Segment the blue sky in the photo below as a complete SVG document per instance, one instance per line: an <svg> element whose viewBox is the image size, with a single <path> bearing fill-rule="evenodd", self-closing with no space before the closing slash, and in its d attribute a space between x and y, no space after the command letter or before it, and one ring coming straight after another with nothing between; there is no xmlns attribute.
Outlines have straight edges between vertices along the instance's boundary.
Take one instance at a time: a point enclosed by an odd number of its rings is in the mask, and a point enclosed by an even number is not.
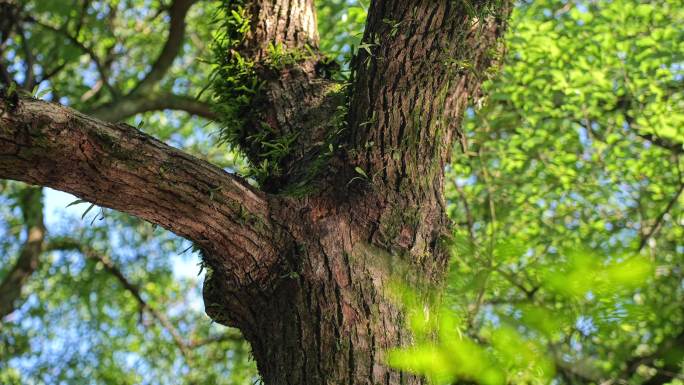
<svg viewBox="0 0 684 385"><path fill-rule="evenodd" d="M48 230L52 227L57 227L67 218L74 220L80 220L87 226L97 214L98 210L93 209L82 219L83 212L90 206L86 204L79 204L66 207L71 203L77 200L78 198L70 194L45 187L44 193L45 197L45 219ZM183 255L177 254L172 256L172 263L174 275L179 279L188 278L202 280L202 276L198 276L197 256L188 252ZM196 300L201 301L198 297Z"/></svg>

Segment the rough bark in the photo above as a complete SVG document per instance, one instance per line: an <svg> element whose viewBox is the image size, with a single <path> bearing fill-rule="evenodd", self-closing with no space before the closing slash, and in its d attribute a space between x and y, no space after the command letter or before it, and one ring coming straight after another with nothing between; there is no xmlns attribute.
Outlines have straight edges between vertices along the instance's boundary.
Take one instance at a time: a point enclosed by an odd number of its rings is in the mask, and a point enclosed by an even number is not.
<svg viewBox="0 0 684 385"><path fill-rule="evenodd" d="M390 369L385 362L385 350L410 342L410 335L405 327L400 305L394 302L387 290L389 281L407 278L408 271L400 257L375 246L370 242L368 233L354 226L354 205L322 199L314 199L291 206L279 217L286 221L297 246L290 265L292 270L282 278L268 295L244 297L222 286L223 278L215 274L206 282L204 295L208 314L218 322L239 327L250 342L261 374L266 384L421 384L423 379ZM247 311L236 314L233 297L247 304Z"/></svg>
<svg viewBox="0 0 684 385"><path fill-rule="evenodd" d="M360 51L354 62L355 74L350 111L350 163L362 169L369 176L374 189L382 190L382 194L370 194L370 207L381 207L374 221L378 226L372 233L372 241L400 252L408 252L421 264L435 255L434 243L447 223L443 198L444 169L452 151L454 142L460 135L460 122L468 102L477 97L482 80L486 78L487 70L496 60L499 42L509 10L505 2L478 2L468 8L468 2L427 0L400 2L375 1L371 4L364 39L369 48Z"/></svg>
<svg viewBox="0 0 684 385"><path fill-rule="evenodd" d="M98 205L126 212L166 228L192 241L211 255L223 258L213 267L223 270L241 284L251 284L272 275L271 271L286 241L280 230L271 222L268 198L237 177L169 146L127 125L102 122L56 104L30 99L21 99L16 101L0 100L0 177L46 186L71 193Z"/></svg>
<svg viewBox="0 0 684 385"><path fill-rule="evenodd" d="M234 139L253 164L258 165L266 160L272 164L270 174L261 183L261 188L266 192L279 193L296 184L310 182L310 165L322 151L327 151L326 136L331 130L331 117L340 102L339 85L320 74L320 66L325 59L318 51L318 35L313 0L255 0L246 2L244 7L249 18L251 27L237 46L225 48L238 54L227 55L229 59L238 55L253 64L255 75L260 85L255 95L251 96L250 106L240 113L245 122L235 135ZM265 155L271 150L263 142L276 142L285 138L292 138L288 155L275 160ZM274 63L269 50L277 47L289 63ZM219 76L232 75L219 72Z"/></svg>
<svg viewBox="0 0 684 385"><path fill-rule="evenodd" d="M440 289L448 260L442 241L448 233L443 194L443 172L468 101L477 95L487 67L492 64L509 10L509 2L478 2L473 6L452 0L372 1L362 51L355 59L346 129L336 132L330 123L344 99L332 91L340 86L317 70L320 64L313 0L254 0L246 3L251 18L250 29L240 46L231 48L253 62L262 85L246 112L245 124L235 139L256 165L263 157L263 144L253 138L268 127L269 141L295 134L290 154L277 158L279 173L264 179L261 193L215 167L170 148L128 126L103 123L63 107L32 100L3 101L0 119L0 176L54 187L156 223L200 244L209 271L204 288L205 310L215 321L240 328L252 345L259 370L267 384L422 384L424 379L388 368L384 351L412 342L403 311L388 292L388 283L396 279L420 290ZM273 69L268 62L268 44L312 51L295 63ZM304 195L286 196L287 188L302 182L316 183L316 188ZM333 142L331 154L315 174L307 172Z"/></svg>
<svg viewBox="0 0 684 385"><path fill-rule="evenodd" d="M412 338L404 323L401 307L387 293L388 282L398 279L415 287L437 289L441 286L448 256L441 244L448 225L443 197L443 172L467 102L477 95L486 70L494 61L509 9L509 3L486 3L472 11L455 2L430 0L402 2L377 1L372 4L364 40L374 48L357 56L347 132L336 143L340 149L327 167L327 174L319 176L325 186L305 199L284 199L278 217L297 245L288 265L292 270L265 296L245 297L222 286L222 277L214 275L204 284L208 314L218 322L239 327L252 345L259 369L267 384L418 384L425 380L387 367L384 353L388 348L408 344ZM324 86L328 80L318 77L310 60L267 83L268 108L258 111L281 133L298 130L308 142L295 144L300 156L284 160L281 167L292 172L298 168L288 162L305 160L330 128L312 123L307 118L328 112L330 117L336 101L327 99ZM266 187L276 190L291 182L283 178L270 180ZM491 11L485 19L479 19L470 12ZM255 26L279 24L256 19ZM307 103L296 103L303 88ZM237 303L248 303L246 309L236 313ZM286 31L270 39L285 41ZM388 24L402 26L396 34ZM299 9L309 3L301 0Z"/></svg>

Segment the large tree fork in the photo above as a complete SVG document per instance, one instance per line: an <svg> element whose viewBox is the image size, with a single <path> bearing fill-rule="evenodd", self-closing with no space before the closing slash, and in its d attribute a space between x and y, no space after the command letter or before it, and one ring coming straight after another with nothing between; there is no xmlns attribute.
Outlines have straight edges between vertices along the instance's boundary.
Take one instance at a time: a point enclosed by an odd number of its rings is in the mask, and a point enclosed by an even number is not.
<svg viewBox="0 0 684 385"><path fill-rule="evenodd" d="M320 57L313 0L252 0L243 2L251 18L248 31L236 52L254 62L263 87L249 107L240 145L253 162L264 154L257 142L245 142L268 126L269 140L292 136L292 155L276 159L284 174L263 180L262 191L210 164L168 146L130 126L103 122L57 104L5 95L0 102L0 177L64 190L99 205L130 213L190 239L200 248L209 271L203 292L207 313L218 322L240 328L252 345L259 370L267 384L420 384L424 379L389 369L384 356L386 349L412 341L401 309L387 294L388 283L399 276L417 286L441 287L448 257L441 243L448 225L442 192L444 168L458 133L465 106L477 93L490 65L495 64L510 5L508 1L463 2L450 0L372 1L361 52L354 60L344 131L339 133L325 172L316 175L319 188L301 196L287 196L283 189L320 149L320 142L340 103L329 92L337 83L316 70ZM268 50L273 47L310 52L292 64L268 70Z"/></svg>

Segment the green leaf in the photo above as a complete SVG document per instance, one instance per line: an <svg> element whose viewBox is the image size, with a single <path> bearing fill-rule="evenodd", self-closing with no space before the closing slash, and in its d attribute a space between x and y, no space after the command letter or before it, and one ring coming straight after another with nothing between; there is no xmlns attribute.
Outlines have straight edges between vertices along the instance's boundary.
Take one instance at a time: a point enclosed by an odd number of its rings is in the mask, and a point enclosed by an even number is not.
<svg viewBox="0 0 684 385"><path fill-rule="evenodd" d="M95 204L91 204L83 213L81 217L81 219L84 219L88 212L94 207L95 207Z"/></svg>
<svg viewBox="0 0 684 385"><path fill-rule="evenodd" d="M88 203L87 201L80 199L78 199L70 203L66 206L64 207L69 207L75 205L84 203Z"/></svg>

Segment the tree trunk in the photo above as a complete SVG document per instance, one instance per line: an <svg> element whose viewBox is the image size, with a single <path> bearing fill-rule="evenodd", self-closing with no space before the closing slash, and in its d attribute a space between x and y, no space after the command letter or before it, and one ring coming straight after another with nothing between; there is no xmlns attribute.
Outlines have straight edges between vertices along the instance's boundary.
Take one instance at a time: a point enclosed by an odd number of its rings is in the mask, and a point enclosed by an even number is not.
<svg viewBox="0 0 684 385"><path fill-rule="evenodd" d="M423 384L425 379L391 369L386 362L387 349L412 343L401 304L392 299L391 284L397 281L425 295L442 287L448 258L445 242L449 236L443 193L444 173L467 103L478 96L480 86L501 50L499 42L510 8L509 1L376 0L371 3L362 49L353 61L353 80L348 86L332 80L319 70L326 60L319 54L313 0L245 0L226 3L227 10L247 13L250 29L240 37L227 30L233 44L226 48L223 77L233 79L234 59L247 60L260 87L246 100L218 95L219 103L243 101L238 114L240 121L223 131L256 165L266 164L271 172L260 180L262 191L256 191L237 178L180 152L126 126L106 124L55 105L6 96L0 104L0 176L66 190L101 205L132 213L184 236L200 247L208 270L204 293L206 311L214 321L239 328L251 343L259 371L267 385L340 384ZM274 65L273 47L284 47L290 60L285 65ZM287 153L275 156L270 149L287 141ZM216 88L234 96L235 90L228 86Z"/></svg>
<svg viewBox="0 0 684 385"><path fill-rule="evenodd" d="M207 312L214 320L240 328L251 343L259 370L266 384L421 384L420 378L390 370L384 360L384 350L408 343L410 336L403 324L401 309L387 290L389 281L403 278L410 272L415 275L410 279L417 279L422 275L411 268L426 269L418 266L401 266L407 261L373 245L369 240L372 236L356 222L356 205L324 199L312 199L305 203L294 203L283 211L283 221L297 244L288 266L269 292L236 293L224 285L225 279L212 273L206 281L204 294ZM439 274L443 271L445 256L435 248L431 265L438 265Z"/></svg>
<svg viewBox="0 0 684 385"><path fill-rule="evenodd" d="M485 2L469 8L463 3L445 0L372 2L364 38L366 46L354 60L347 129L334 144L341 148L331 159L326 174L318 176L318 190L304 199L278 199L271 203L275 219L292 238L293 249L288 251L283 274L267 292L236 290L220 275L212 274L205 283L204 296L208 314L216 321L240 328L251 343L259 370L266 384L420 384L425 379L389 368L386 359L386 350L411 343L401 304L394 300L388 284L397 281L424 294L442 287L449 254L443 246L449 233L443 196L443 172L468 101L477 96L481 83L500 50L499 40L510 8L506 2ZM306 61L281 72L276 93L270 80L262 94L274 111L267 120L276 132L307 131L303 154L308 154L312 143L324 141L329 128L312 125L307 116L328 114L327 122L333 120L334 107L325 111L326 103L311 104L312 99L326 100L324 80L310 72L314 65ZM297 46L303 42L287 42L287 36L316 36L316 32L298 33L273 30L265 41L262 33L255 33L259 40L247 40L244 56L262 57L254 52L267 41ZM287 191L287 183L297 183L297 179L273 178L263 183L273 192ZM284 160L280 168L291 171L309 159L304 155ZM261 160L245 133L240 140L255 164ZM258 25L279 25L262 10L269 7L256 6L260 9ZM310 0L288 1L290 9L313 9ZM297 104L300 89L307 90L307 104ZM305 30L309 24L290 23L293 31ZM306 43L317 46L310 38Z"/></svg>

